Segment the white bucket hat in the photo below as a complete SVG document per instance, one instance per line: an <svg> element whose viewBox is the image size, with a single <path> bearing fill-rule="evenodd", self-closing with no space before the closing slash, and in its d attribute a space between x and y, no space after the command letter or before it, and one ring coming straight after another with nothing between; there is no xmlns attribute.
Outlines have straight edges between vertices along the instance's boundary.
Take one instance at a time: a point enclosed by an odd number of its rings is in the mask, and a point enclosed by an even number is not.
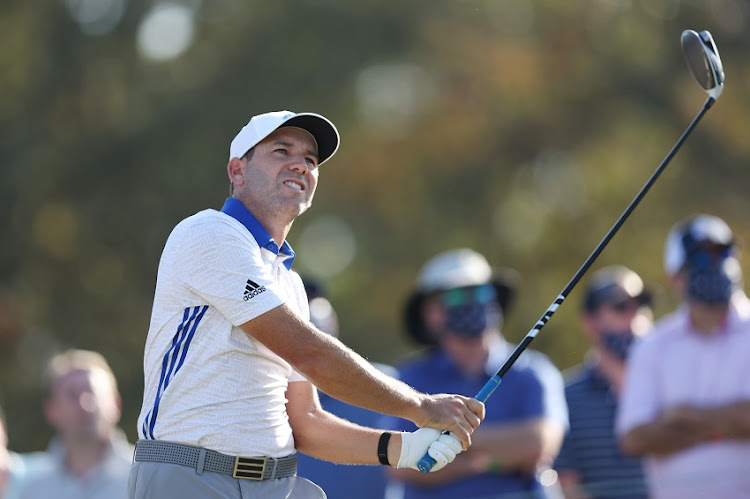
<svg viewBox="0 0 750 499"><path fill-rule="evenodd" d="M519 280L518 272L509 268L493 269L483 255L466 247L443 252L433 257L424 264L417 278L416 287L406 301L403 313L406 329L412 340L423 345L435 345L436 341L431 332L427 330L422 317L422 307L426 298L431 294L456 288L486 284L492 284L496 291L498 304L505 315L515 296Z"/></svg>

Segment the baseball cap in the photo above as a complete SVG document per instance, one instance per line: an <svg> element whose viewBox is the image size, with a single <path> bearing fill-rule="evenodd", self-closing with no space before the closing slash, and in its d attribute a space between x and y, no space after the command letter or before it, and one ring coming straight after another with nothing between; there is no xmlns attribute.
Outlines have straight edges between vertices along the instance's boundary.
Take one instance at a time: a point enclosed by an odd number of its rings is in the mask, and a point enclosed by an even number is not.
<svg viewBox="0 0 750 499"><path fill-rule="evenodd" d="M646 289L640 276L632 270L622 265L612 265L601 269L592 274L585 292L583 304L584 309L590 312L594 311L604 304L615 306L625 303L633 299L637 299L641 305L650 306L652 300L651 293Z"/></svg>
<svg viewBox="0 0 750 499"><path fill-rule="evenodd" d="M270 112L254 116L250 120L233 139L230 146L230 160L235 157L240 158L261 141L280 127L297 127L310 133L316 141L318 147L319 165L321 165L335 153L339 147L340 137L334 124L326 118L318 114L312 113L296 113L285 110L283 111Z"/></svg>
<svg viewBox="0 0 750 499"><path fill-rule="evenodd" d="M713 215L699 214L673 226L667 238L664 255L664 267L667 273L672 275L678 272L685 265L688 254L687 244L703 242L708 242L721 246L732 247L735 243L734 236L729 226L721 219Z"/></svg>

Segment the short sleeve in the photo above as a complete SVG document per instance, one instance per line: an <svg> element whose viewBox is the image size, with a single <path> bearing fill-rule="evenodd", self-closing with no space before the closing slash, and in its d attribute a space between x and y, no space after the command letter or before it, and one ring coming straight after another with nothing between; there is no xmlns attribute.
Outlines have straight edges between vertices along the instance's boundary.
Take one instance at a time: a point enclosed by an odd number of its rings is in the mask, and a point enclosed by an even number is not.
<svg viewBox="0 0 750 499"><path fill-rule="evenodd" d="M179 226L168 240L165 254L180 255L180 259L174 261L171 267L176 274L176 278L210 305L214 307L234 325L238 326L284 303L284 294L272 277L273 265L264 262L260 249L250 233L230 219L222 220L223 215L217 213L216 217L206 217ZM176 245L180 251L170 250L170 245Z"/></svg>

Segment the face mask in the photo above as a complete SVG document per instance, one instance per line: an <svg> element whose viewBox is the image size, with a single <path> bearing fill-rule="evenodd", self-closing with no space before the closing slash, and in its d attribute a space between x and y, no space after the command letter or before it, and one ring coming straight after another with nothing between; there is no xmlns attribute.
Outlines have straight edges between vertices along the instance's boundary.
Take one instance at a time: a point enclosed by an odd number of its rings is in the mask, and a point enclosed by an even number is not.
<svg viewBox="0 0 750 499"><path fill-rule="evenodd" d="M719 269L707 269L705 270L696 270L690 271L688 281L688 296L697 301L708 304L725 304L729 302L734 286L730 278L723 272Z"/></svg>
<svg viewBox="0 0 750 499"><path fill-rule="evenodd" d="M488 328L498 326L500 321L500 310L498 306L494 304L484 304L472 303L446 308L446 312L445 329L455 334L466 337L478 337Z"/></svg>
<svg viewBox="0 0 750 499"><path fill-rule="evenodd" d="M629 330L625 331L604 331L600 337L604 348L619 360L625 361L631 346L635 339L635 335Z"/></svg>
<svg viewBox="0 0 750 499"><path fill-rule="evenodd" d="M741 277L741 271L737 261L734 257L728 256L717 259L703 258L692 262L688 266L688 274L687 293L689 297L699 302L710 304L727 304L730 300L732 294L738 287Z"/></svg>
<svg viewBox="0 0 750 499"><path fill-rule="evenodd" d="M494 286L490 284L454 288L443 292L440 298L446 312L444 329L454 334L466 337L479 337L487 328L499 325L501 312L496 300L497 295Z"/></svg>

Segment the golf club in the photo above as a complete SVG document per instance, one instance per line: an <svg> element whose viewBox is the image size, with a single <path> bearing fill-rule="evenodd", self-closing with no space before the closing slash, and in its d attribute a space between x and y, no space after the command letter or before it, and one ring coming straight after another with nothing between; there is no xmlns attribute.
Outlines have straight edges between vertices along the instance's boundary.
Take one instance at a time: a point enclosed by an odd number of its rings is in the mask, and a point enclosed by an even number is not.
<svg viewBox="0 0 750 499"><path fill-rule="evenodd" d="M503 377L546 324L632 212L658 178L706 112L710 109L723 90L724 82L724 73L719 54L710 32L704 31L697 33L692 30L685 30L681 36L681 46L690 72L709 96L702 108L674 145L665 158L618 219L554 301L515 349L500 369L487 382L475 397L479 401L485 402L500 384ZM436 462L426 453L418 463L419 470L424 473L428 473Z"/></svg>

